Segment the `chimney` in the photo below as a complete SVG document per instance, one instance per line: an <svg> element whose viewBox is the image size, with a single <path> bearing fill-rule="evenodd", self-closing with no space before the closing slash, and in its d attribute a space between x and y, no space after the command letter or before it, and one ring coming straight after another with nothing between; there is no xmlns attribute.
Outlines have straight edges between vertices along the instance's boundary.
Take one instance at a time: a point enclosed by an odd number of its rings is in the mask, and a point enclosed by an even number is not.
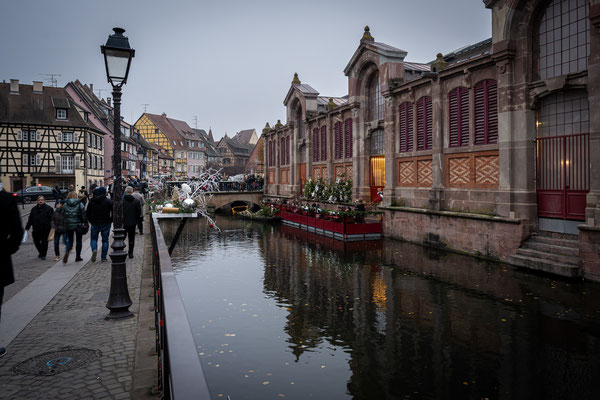
<svg viewBox="0 0 600 400"><path fill-rule="evenodd" d="M43 91L43 82L39 81L33 81L33 93L42 93Z"/></svg>
<svg viewBox="0 0 600 400"><path fill-rule="evenodd" d="M164 111L162 114L163 119L164 118L168 117L167 116L167 115Z"/></svg>
<svg viewBox="0 0 600 400"><path fill-rule="evenodd" d="M90 90L93 94L93 84L91 83L89 84Z"/></svg>
<svg viewBox="0 0 600 400"><path fill-rule="evenodd" d="M19 80L15 79L11 79L10 82L10 93L13 94L18 94L19 92Z"/></svg>
<svg viewBox="0 0 600 400"><path fill-rule="evenodd" d="M107 97L107 103L110 108L111 106L111 98L109 97Z"/></svg>

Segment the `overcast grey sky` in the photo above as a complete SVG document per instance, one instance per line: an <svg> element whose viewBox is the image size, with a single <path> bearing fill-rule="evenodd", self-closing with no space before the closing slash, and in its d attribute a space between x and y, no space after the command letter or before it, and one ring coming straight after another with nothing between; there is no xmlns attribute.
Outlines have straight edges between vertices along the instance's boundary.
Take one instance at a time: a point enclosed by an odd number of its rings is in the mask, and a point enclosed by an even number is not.
<svg viewBox="0 0 600 400"><path fill-rule="evenodd" d="M199 129L212 129L216 138L244 129L256 128L259 133L267 121L272 125L279 118L285 123L285 112L282 102L289 88L294 72L298 72L301 80L327 96L347 95L347 79L342 72L357 47L365 25L369 25L375 40L408 51L407 61L426 62L433 60L437 52L446 52L491 37L491 13L480 0L292 0L222 0L218 1L182 0L3 0L0 30L0 80L18 79L26 84L47 78L43 73L57 73L59 87L77 78L83 83L93 83L95 89L108 89L100 47L116 25L124 28L132 46L136 51L127 85L123 89L122 115L133 124L142 113L146 102L148 112L159 114L165 111L168 116L186 121L193 127L196 115ZM111 96L105 90L101 97Z"/></svg>

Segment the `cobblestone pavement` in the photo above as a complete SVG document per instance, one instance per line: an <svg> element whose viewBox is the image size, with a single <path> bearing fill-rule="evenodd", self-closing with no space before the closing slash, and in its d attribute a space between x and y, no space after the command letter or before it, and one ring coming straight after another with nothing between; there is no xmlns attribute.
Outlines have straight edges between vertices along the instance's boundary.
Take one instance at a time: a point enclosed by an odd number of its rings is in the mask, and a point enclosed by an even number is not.
<svg viewBox="0 0 600 400"><path fill-rule="evenodd" d="M3 299L3 303L9 300L15 295L45 272L56 263L54 260L54 250L53 243L49 243L47 256L47 260L42 260L37 257L38 254L33 242L31 234L33 230L29 229L27 243L22 243L18 251L12 256L13 268L15 275L15 283L6 287ZM32 204L18 205L18 207L22 217L21 220L24 229L31 209L35 206L35 203ZM89 233L83 238L83 248L89 248ZM62 242L60 246L61 255L64 255L65 246ZM54 202L52 199L48 204L52 206Z"/></svg>
<svg viewBox="0 0 600 400"><path fill-rule="evenodd" d="M105 306L110 287L111 263L90 262L88 253L85 265L77 273L7 347L7 353L0 361L0 398L23 399L126 399L131 397L138 320L141 274L144 255L144 240L150 239L147 233L144 237L136 234L136 246L133 259L127 259L127 276L130 296L133 304L130 310L135 313L133 318L122 320L104 320L109 311ZM34 376L14 373L13 369L18 363L44 353L68 347L73 349L82 348L100 351L101 356L78 367L52 376ZM25 269L28 264L32 267L21 275L23 280L33 280L39 268L45 270L56 264L52 261L45 263L35 258L38 254L32 244L23 246L13 259L18 261L16 270ZM10 324L11 315L2 313L2 324ZM89 239L84 244L84 250L89 247ZM151 252L147 252L147 257L151 257Z"/></svg>

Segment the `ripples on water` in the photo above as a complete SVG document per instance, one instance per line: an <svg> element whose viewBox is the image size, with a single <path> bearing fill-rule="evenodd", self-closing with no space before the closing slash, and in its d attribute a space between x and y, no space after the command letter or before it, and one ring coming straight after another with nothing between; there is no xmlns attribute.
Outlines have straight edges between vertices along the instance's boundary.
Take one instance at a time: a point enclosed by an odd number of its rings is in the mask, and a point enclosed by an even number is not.
<svg viewBox="0 0 600 400"><path fill-rule="evenodd" d="M173 264L211 394L213 399L359 399L600 399L600 285L562 281L512 270L508 266L391 240L347 244L284 226L280 227L219 217L220 234L198 221L188 223L173 254ZM175 233L176 223L162 223L167 244Z"/></svg>

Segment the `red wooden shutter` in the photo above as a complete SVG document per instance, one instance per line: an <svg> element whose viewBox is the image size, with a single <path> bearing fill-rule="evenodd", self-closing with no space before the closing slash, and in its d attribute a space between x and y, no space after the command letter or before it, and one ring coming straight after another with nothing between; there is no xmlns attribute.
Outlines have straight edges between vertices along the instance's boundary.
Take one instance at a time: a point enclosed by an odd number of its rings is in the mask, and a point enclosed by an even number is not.
<svg viewBox="0 0 600 400"><path fill-rule="evenodd" d="M319 130L320 129L316 128L313 131L313 162L315 162L319 161Z"/></svg>
<svg viewBox="0 0 600 400"><path fill-rule="evenodd" d="M350 118L345 120L345 158L352 158L352 153L353 149L352 147L353 143L352 128L352 119Z"/></svg>
<svg viewBox="0 0 600 400"><path fill-rule="evenodd" d="M450 133L449 138L449 146L452 147L464 146L468 145L468 89L460 87L453 90L449 93L449 128Z"/></svg>
<svg viewBox="0 0 600 400"><path fill-rule="evenodd" d="M326 126L322 126L324 127L321 127L321 161L323 161L327 160L327 147L326 130L327 132Z"/></svg>
<svg viewBox="0 0 600 400"><path fill-rule="evenodd" d="M336 122L334 126L334 158L336 159L340 159L341 157L341 147L342 143L341 132L341 122Z"/></svg>
<svg viewBox="0 0 600 400"><path fill-rule="evenodd" d="M475 132L475 144L480 144L497 143L498 137L498 112L497 89L496 81L492 80L486 80L477 84L474 89L474 102L475 108L474 112Z"/></svg>
<svg viewBox="0 0 600 400"><path fill-rule="evenodd" d="M426 150L432 148L432 114L431 97L425 96L417 101L417 150Z"/></svg>
<svg viewBox="0 0 600 400"><path fill-rule="evenodd" d="M400 152L405 152L412 151L413 147L413 118L412 103L406 102L401 104L399 109L400 121L399 123L400 127Z"/></svg>

